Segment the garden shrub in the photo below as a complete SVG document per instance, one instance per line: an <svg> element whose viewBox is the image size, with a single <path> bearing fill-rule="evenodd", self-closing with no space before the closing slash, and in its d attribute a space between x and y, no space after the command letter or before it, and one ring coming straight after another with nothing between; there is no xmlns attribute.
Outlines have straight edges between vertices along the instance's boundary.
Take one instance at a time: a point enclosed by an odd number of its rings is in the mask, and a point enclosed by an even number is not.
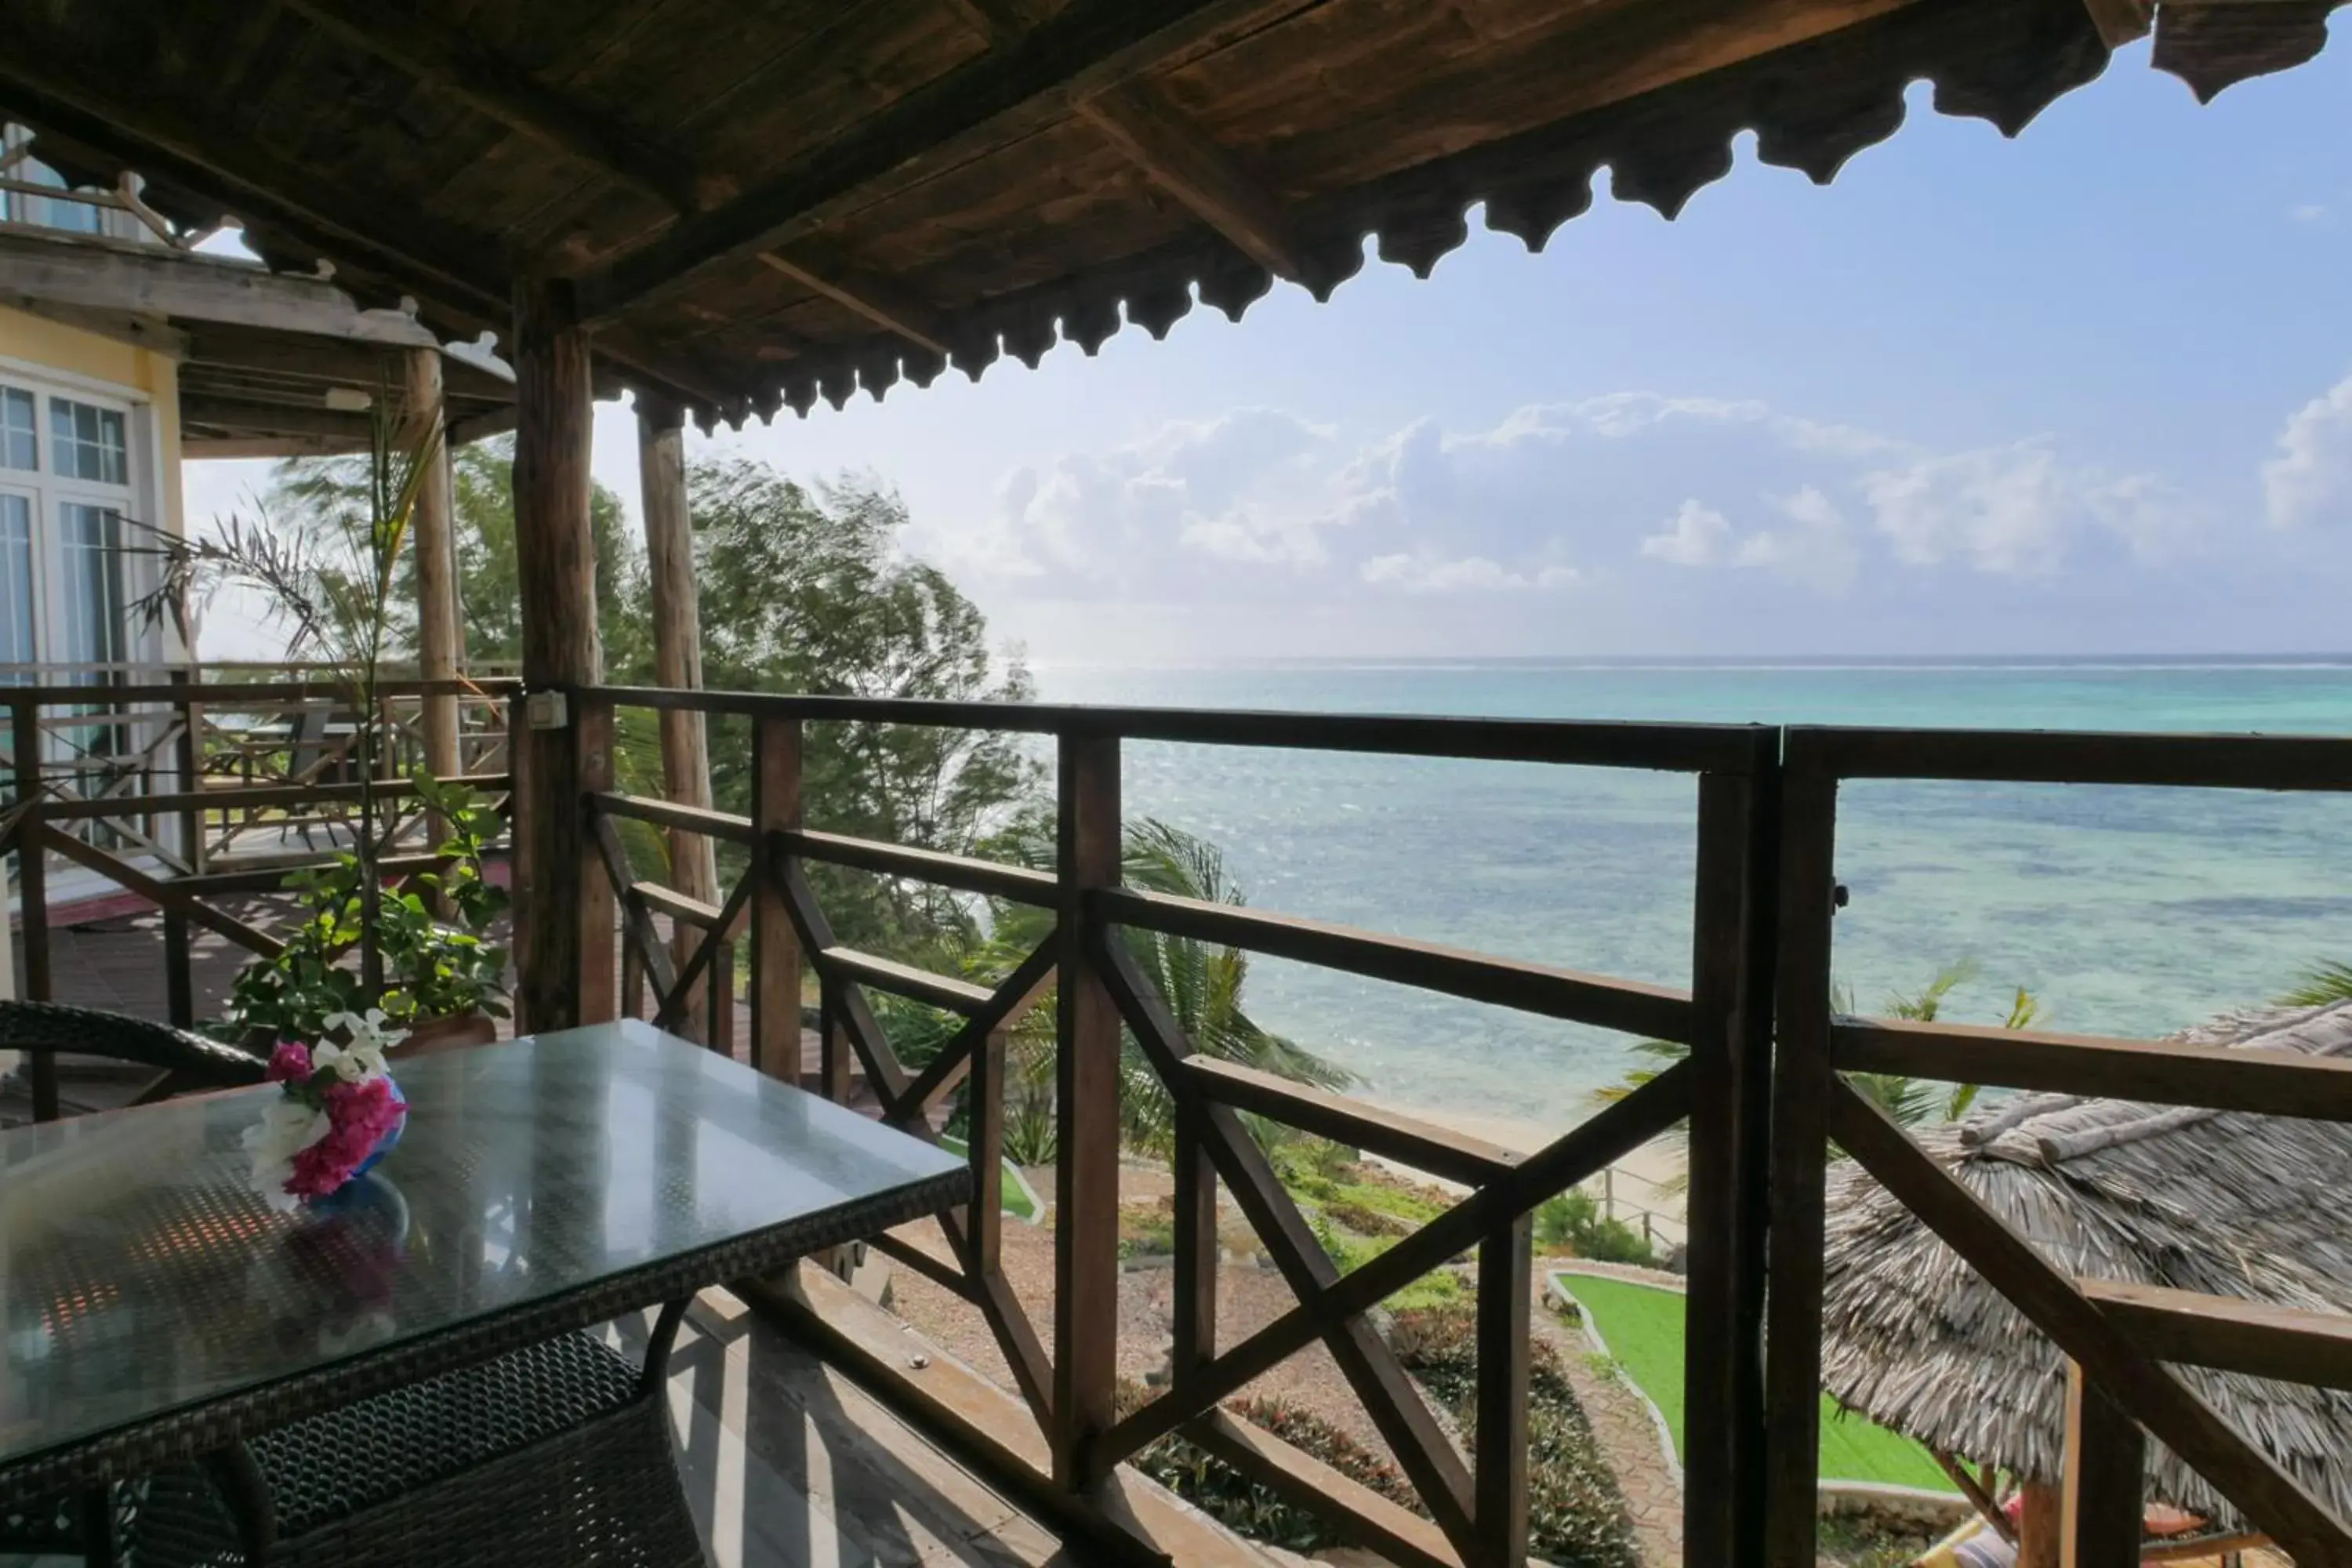
<svg viewBox="0 0 2352 1568"><path fill-rule="evenodd" d="M1561 1568L1642 1568L1624 1501L1557 1352L1539 1339L1530 1346L1528 1463L1530 1553ZM1474 1309L1456 1306L1397 1313L1389 1336L1402 1361L1433 1398L1452 1411L1465 1436L1475 1440L1475 1323Z"/></svg>
<svg viewBox="0 0 2352 1568"><path fill-rule="evenodd" d="M1556 1353L1540 1340L1533 1345L1529 1393L1530 1553L1561 1568L1642 1568L1623 1500ZM1134 1460L1139 1469L1241 1534L1303 1553L1349 1542L1349 1538L1318 1514L1292 1503L1179 1436L1153 1443ZM1474 1309L1458 1304L1398 1311L1390 1336L1403 1363L1437 1402L1450 1408L1464 1434L1475 1433L1475 1342ZM1278 1400L1260 1398L1228 1402L1227 1408L1401 1506L1427 1518L1417 1496L1399 1468L1321 1417ZM1122 1384L1120 1415L1140 1405L1144 1391Z"/></svg>
<svg viewBox="0 0 2352 1568"><path fill-rule="evenodd" d="M1564 1246L1577 1258L1601 1261L1654 1266L1656 1259L1651 1245L1628 1224L1604 1216L1600 1201L1585 1191L1572 1189L1541 1204L1535 1211L1535 1238L1539 1247L1555 1249Z"/></svg>
<svg viewBox="0 0 2352 1568"><path fill-rule="evenodd" d="M1118 1256L1123 1258L1172 1255L1175 1247L1173 1205L1164 1201L1159 1205L1140 1204L1122 1205L1119 1209Z"/></svg>

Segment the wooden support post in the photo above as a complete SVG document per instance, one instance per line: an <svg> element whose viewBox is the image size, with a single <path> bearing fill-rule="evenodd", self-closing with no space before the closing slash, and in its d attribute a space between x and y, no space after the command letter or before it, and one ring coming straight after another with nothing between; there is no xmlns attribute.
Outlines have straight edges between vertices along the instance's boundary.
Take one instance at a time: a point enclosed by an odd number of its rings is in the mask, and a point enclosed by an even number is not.
<svg viewBox="0 0 2352 1568"><path fill-rule="evenodd" d="M185 915L177 910L163 910L168 1020L175 1026L188 1028L194 1026L194 1012L190 926ZM175 753L178 792L191 798L200 787L202 711L192 698L181 704ZM177 813L178 847L190 875L202 875L207 868L202 814L192 807ZM179 677L188 685L195 685L200 673L192 666Z"/></svg>
<svg viewBox="0 0 2352 1568"><path fill-rule="evenodd" d="M1821 1346L1825 1233L1826 1114L1834 1079L1830 1053L1832 922L1834 911L1835 780L1819 773L1793 771L1783 777L1780 846L1780 958L1777 993L1778 1053L1773 1070L1770 1268L1765 1438L1767 1562L1770 1568L1812 1568L1816 1561Z"/></svg>
<svg viewBox="0 0 2352 1568"><path fill-rule="evenodd" d="M1528 1397L1530 1378L1531 1219L1524 1215L1495 1230L1480 1245L1477 1260L1475 1522L1479 1563L1496 1568L1521 1568L1528 1557Z"/></svg>
<svg viewBox="0 0 2352 1568"><path fill-rule="evenodd" d="M168 1021L176 1027L192 1028L194 1022L190 924L185 914L176 910L163 910Z"/></svg>
<svg viewBox="0 0 2352 1568"><path fill-rule="evenodd" d="M1698 781L1697 852L1694 921L1695 1084L1689 1130L1689 1188L1685 1226L1690 1323L1685 1348L1685 1552L1694 1564L1754 1562L1762 1551L1763 1265L1769 1142L1770 936L1756 927L1772 912L1769 850L1775 824L1761 806L1775 781L1777 755L1759 742L1753 774L1707 773ZM1651 1210L1641 1210L1645 1241L1654 1236Z"/></svg>
<svg viewBox="0 0 2352 1568"><path fill-rule="evenodd" d="M595 616L595 559L589 515L592 394L590 353L568 282L526 278L516 284L512 363L516 372L518 418L513 480L525 688L571 696L601 679L601 651ZM515 898L519 1027L536 1032L570 1026L582 1016L581 990L588 983L579 913L589 885L583 876L594 857L584 829L578 754L570 728L533 728L526 721L513 763L516 776ZM597 954L606 972L599 985L610 985L610 952Z"/></svg>
<svg viewBox="0 0 2352 1568"><path fill-rule="evenodd" d="M702 1042L712 1050L731 1059L734 1047L734 939L730 933L719 936L709 970Z"/></svg>
<svg viewBox="0 0 2352 1568"><path fill-rule="evenodd" d="M1057 1141L1053 1459L1055 1483L1067 1491L1084 1490L1096 1482L1092 1449L1115 1418L1121 1019L1090 951L1087 893L1120 882L1122 842L1119 743L1114 735L1066 733L1059 739L1057 781Z"/></svg>
<svg viewBox="0 0 2352 1568"><path fill-rule="evenodd" d="M1219 1272L1218 1189L1216 1171L1208 1149L1209 1130L1203 1107L1192 1097L1177 1098L1174 1121L1173 1188L1174 1288L1171 1381L1179 1397L1186 1397L1216 1350L1216 1301Z"/></svg>
<svg viewBox="0 0 2352 1568"><path fill-rule="evenodd" d="M700 689L702 683L697 578L683 455L682 411L676 402L640 391L636 402L641 484L657 685L673 689ZM666 796L674 803L708 810L711 804L706 717L698 711L666 709L658 715ZM671 886L688 897L712 905L720 901L714 847L708 837L673 828L670 833ZM681 929L673 938L674 961L682 967L690 957L692 935ZM688 998L688 1017L699 1011L699 997Z"/></svg>
<svg viewBox="0 0 2352 1568"><path fill-rule="evenodd" d="M751 1061L760 1071L798 1086L802 1069L802 953L785 897L782 834L801 827L802 728L799 721L761 716L754 723L753 828L751 910Z"/></svg>
<svg viewBox="0 0 2352 1568"><path fill-rule="evenodd" d="M2063 1568L2138 1568L2143 1526L2146 1439L2138 1425L2070 1360L2063 1513Z"/></svg>
<svg viewBox="0 0 2352 1568"><path fill-rule="evenodd" d="M839 1104L847 1104L853 1096L855 1066L851 1046L841 1013L837 988L832 983L821 981L819 1020L821 1090L824 1098Z"/></svg>
<svg viewBox="0 0 2352 1568"><path fill-rule="evenodd" d="M589 818L587 796L613 789L612 742L614 715L610 704L576 697L572 720L578 791L571 804L576 825L576 875L580 890L577 916L581 958L576 1024L608 1022L618 1016L617 981L619 932L614 886L603 862L603 854Z"/></svg>
<svg viewBox="0 0 2352 1568"><path fill-rule="evenodd" d="M974 1176L974 1196L969 1214L967 1269L973 1278L996 1271L1000 1266L1002 1236L1003 1100L1006 1038L1003 1030L994 1030L974 1046L966 1087L968 1151Z"/></svg>
<svg viewBox="0 0 2352 1568"><path fill-rule="evenodd" d="M203 710L193 698L182 703L175 754L178 780L177 790L184 795L192 795L201 788ZM201 812L192 806L179 814L180 852L191 874L204 874L209 862ZM197 683L199 672L193 665L181 673L180 679L192 686Z"/></svg>
<svg viewBox="0 0 2352 1568"><path fill-rule="evenodd" d="M418 487L412 525L416 578L419 676L426 682L453 680L458 674L463 650L457 578L452 458L446 446L442 357L438 348L424 347L407 351L404 447L413 456L430 442L427 465ZM425 769L444 779L462 772L458 752L458 700L454 692L421 698L420 724ZM429 819L431 842L437 847L445 834L437 817Z"/></svg>
<svg viewBox="0 0 2352 1568"><path fill-rule="evenodd" d="M645 1016L645 967L643 959L635 942L625 941L622 947L621 994L620 1006L621 1017L642 1019Z"/></svg>
<svg viewBox="0 0 2352 1568"><path fill-rule="evenodd" d="M2020 1530L2015 1568L2060 1568L2063 1554L2064 1523L2062 1489L2030 1480L2021 1487Z"/></svg>
<svg viewBox="0 0 2352 1568"><path fill-rule="evenodd" d="M53 1001L46 886L46 850L43 834L40 710L37 702L19 700L12 707L12 751L16 786L17 877L23 952L22 994L26 1001ZM28 1052L26 1063L34 1120L54 1121L59 1113L57 1064L52 1051Z"/></svg>

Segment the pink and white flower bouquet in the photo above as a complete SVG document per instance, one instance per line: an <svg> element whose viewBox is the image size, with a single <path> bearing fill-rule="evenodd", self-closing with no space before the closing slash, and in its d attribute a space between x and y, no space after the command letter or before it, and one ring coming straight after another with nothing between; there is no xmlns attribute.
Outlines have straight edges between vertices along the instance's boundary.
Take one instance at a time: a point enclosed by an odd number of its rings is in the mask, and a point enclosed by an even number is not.
<svg viewBox="0 0 2352 1568"><path fill-rule="evenodd" d="M332 1037L308 1046L289 1040L275 1047L267 1076L281 1085L281 1094L241 1140L251 1160L250 1184L276 1210L289 1211L306 1200L329 1197L373 1163L396 1141L407 1112L406 1103L386 1071L385 1051L404 1037L405 1031L386 1026L383 1012L372 1008L364 1014L341 1013L325 1020Z"/></svg>

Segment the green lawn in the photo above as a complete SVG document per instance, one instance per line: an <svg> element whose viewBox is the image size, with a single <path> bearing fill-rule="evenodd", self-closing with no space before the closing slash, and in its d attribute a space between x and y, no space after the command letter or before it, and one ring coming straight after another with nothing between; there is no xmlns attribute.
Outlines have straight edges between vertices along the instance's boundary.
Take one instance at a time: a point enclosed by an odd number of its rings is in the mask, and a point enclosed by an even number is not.
<svg viewBox="0 0 2352 1568"><path fill-rule="evenodd" d="M1581 1274L1559 1276L1565 1289L1580 1303L1616 1362L1664 1415L1679 1458L1684 1446L1684 1299L1679 1293L1647 1285ZM1826 1394L1822 1396L1821 1476L1824 1479L1892 1484L1949 1492L1952 1482L1928 1453L1916 1443L1840 1409Z"/></svg>
<svg viewBox="0 0 2352 1568"><path fill-rule="evenodd" d="M1034 1206L1030 1200L1024 1184L1017 1175L1011 1161L1004 1161L1001 1206L1003 1211L1024 1221L1034 1222L1037 1217ZM962 1141L948 1134L941 1134L939 1139L940 1146L958 1155L969 1153L968 1145Z"/></svg>

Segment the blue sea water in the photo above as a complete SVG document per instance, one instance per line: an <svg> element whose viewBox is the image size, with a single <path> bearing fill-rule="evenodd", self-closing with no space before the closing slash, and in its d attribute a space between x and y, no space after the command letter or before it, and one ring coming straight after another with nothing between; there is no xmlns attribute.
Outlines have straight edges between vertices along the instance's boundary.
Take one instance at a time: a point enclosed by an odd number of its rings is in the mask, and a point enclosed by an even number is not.
<svg viewBox="0 0 2352 1568"><path fill-rule="evenodd" d="M2021 985L2041 1001L2044 1026L2078 1032L2153 1036L2277 994L2321 959L2352 960L2352 798L2194 791L1867 781L1846 786L1837 868L1853 899L1837 921L1837 976L1866 1011L1963 959L1977 968L1945 1016L1998 1023ZM1139 743L1125 752L1126 805L1213 840L1253 905L1508 955L1668 984L1688 984L1695 787L1689 780L1633 772ZM1039 669L1040 694L1051 700L1499 716L1993 728L2352 734L2352 660L2305 663L1646 666L1478 663ZM1578 1121L1633 1058L1624 1037L1262 958L1251 969L1249 1001L1261 1021L1339 1061L1387 1102L1556 1127Z"/></svg>

